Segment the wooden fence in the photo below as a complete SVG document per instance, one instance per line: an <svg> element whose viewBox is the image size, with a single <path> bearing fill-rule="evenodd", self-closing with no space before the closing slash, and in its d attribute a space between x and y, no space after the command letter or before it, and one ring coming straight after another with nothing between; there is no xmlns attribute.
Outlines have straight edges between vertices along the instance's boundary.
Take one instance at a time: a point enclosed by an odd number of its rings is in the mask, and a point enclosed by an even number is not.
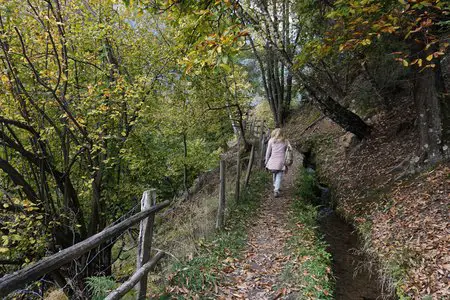
<svg viewBox="0 0 450 300"><path fill-rule="evenodd" d="M255 164L255 157L258 155L258 160L256 164L257 168L264 168L265 153L267 141L270 134L270 130L267 126L264 121L256 121L248 122L245 128L246 134L246 138L251 144L250 156L248 158L248 164L244 179L244 189L248 186L251 175L252 169ZM226 184L225 171L226 166L225 159L221 156L220 165L220 178L219 201L216 223L216 228L221 230L224 226L225 218L226 196L225 198ZM238 203L240 199L241 169L241 165L242 161L240 153L242 137L238 135L237 146L237 152L236 167L237 169L235 183L235 202ZM260 148L257 155L257 152L256 148Z"/></svg>
<svg viewBox="0 0 450 300"><path fill-rule="evenodd" d="M140 222L140 229L137 270L135 274L126 282L110 294L107 299L118 299L131 289L137 284L137 289L138 299L145 299L145 293L147 285L147 272L163 257L163 253L160 252L149 261L153 228L154 217L157 212L169 205L169 200L156 205L156 190L144 191L141 203L141 212L140 212L117 224L107 228L85 240L41 260L14 273L3 276L0 280L0 297L3 297L31 282L35 281L41 277L69 263L73 260L81 256L90 250L115 237L139 222Z"/></svg>
<svg viewBox="0 0 450 300"><path fill-rule="evenodd" d="M156 204L156 190L144 191L141 201L141 211L119 223L109 227L85 240L52 255L44 258L33 264L11 274L6 275L0 278L0 297L4 297L29 283L37 280L43 276L62 267L105 242L117 236L139 222L140 226L136 271L130 278L106 297L107 300L119 299L136 286L137 299L145 299L147 287L147 274L165 254L160 251L150 260L155 214L169 205L169 201ZM264 122L253 121L246 125L246 137L252 144L244 182L244 188L248 185L256 154L256 147L259 147L259 161L257 166L264 168L264 161L265 145L270 131ZM220 229L224 227L226 201L225 196L225 170L225 159L220 160L220 184L219 201L216 227ZM235 201L239 202L240 193L241 167L242 161L240 156L241 136L238 140L237 162L237 174L235 190Z"/></svg>

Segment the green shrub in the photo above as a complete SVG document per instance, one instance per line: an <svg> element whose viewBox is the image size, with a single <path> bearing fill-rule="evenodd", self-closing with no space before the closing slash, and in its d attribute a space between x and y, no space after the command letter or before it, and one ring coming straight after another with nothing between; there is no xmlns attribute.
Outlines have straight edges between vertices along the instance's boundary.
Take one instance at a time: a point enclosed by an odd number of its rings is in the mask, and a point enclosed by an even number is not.
<svg viewBox="0 0 450 300"><path fill-rule="evenodd" d="M316 199L320 195L320 191L318 187L318 183L314 173L310 173L305 170L307 169L302 169L299 178L297 185L298 186L297 191L297 195L302 199L308 202L310 202L315 203Z"/></svg>

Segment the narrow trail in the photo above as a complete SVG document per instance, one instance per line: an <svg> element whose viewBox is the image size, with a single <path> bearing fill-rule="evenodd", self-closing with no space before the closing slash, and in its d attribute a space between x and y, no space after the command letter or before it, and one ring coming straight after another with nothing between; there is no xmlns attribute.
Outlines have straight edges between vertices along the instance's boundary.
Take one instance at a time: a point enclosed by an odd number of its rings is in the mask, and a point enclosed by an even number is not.
<svg viewBox="0 0 450 300"><path fill-rule="evenodd" d="M295 188L295 179L302 162L300 154L296 153L293 164L283 179L281 194L279 198L274 198L272 192L268 193L263 201L261 209L248 231L248 240L243 259L230 262L230 267L225 270L224 275L225 280L217 290L218 299L296 299L296 294L294 289L282 289L280 286L281 280L280 276L284 266L289 261L289 257L285 255L284 250L286 241L292 234L287 225L289 217L290 206Z"/></svg>
<svg viewBox="0 0 450 300"><path fill-rule="evenodd" d="M287 286L282 277L290 275L282 273L285 266L292 258L285 252L287 239L293 234L289 228L288 223L290 218L291 206L296 188L294 184L303 163L303 157L300 153L295 152L293 164L283 179L281 195L278 199L273 197L272 191L265 196L259 212L249 227L247 244L241 259L229 258L227 262L227 267L221 270L223 280L215 290L215 299L272 299L281 299L288 300L303 298L299 289ZM336 279L336 287L334 299L345 300L373 300L383 298L381 289L376 278L372 278L366 271L355 272L359 264L364 263L364 258L356 253L355 249L359 248L356 235L352 231L351 227L336 216L334 212L319 220L320 229L329 245L328 250L333 256L333 272ZM393 299L388 296L383 299Z"/></svg>

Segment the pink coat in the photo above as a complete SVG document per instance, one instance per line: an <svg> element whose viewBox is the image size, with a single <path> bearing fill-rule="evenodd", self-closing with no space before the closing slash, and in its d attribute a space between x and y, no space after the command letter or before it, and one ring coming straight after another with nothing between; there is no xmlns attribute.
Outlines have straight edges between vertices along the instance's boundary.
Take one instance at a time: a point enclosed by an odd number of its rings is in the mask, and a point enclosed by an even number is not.
<svg viewBox="0 0 450 300"><path fill-rule="evenodd" d="M288 141L282 142L278 142L271 138L268 143L265 159L265 165L267 169L272 170L284 170L285 153Z"/></svg>

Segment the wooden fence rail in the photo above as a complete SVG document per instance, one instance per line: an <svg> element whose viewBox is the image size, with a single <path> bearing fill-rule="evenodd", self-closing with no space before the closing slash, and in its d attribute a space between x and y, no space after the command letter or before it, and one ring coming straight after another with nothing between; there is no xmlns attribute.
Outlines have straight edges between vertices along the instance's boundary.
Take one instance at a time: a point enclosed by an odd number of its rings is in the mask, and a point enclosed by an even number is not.
<svg viewBox="0 0 450 300"><path fill-rule="evenodd" d="M118 288L109 294L104 300L115 300L120 299L130 290L142 280L142 278L147 277L148 271L152 269L157 263L166 253L159 251L150 261L145 264L139 269L125 282ZM142 298L139 299L145 299L145 294L143 297L137 296Z"/></svg>
<svg viewBox="0 0 450 300"><path fill-rule="evenodd" d="M52 255L44 258L38 262L13 273L3 276L0 280L0 297L4 297L13 291L20 288L28 283L36 280L44 275L53 271L61 267L84 254L88 251L98 246L104 242L114 237L141 221L169 205L169 201L166 201L144 210L113 226L109 227L85 240Z"/></svg>

